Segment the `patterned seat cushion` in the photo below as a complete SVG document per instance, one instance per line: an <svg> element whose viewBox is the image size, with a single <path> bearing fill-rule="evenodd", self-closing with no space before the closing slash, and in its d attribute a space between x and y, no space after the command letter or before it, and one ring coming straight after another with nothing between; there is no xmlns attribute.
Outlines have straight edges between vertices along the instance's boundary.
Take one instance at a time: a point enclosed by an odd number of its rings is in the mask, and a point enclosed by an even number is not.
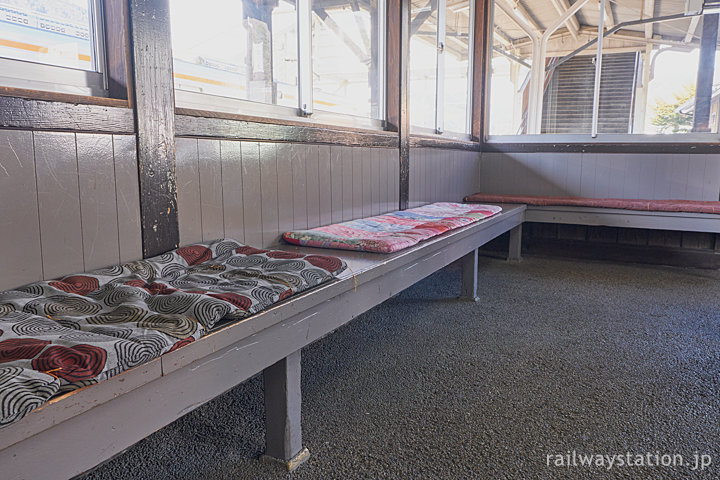
<svg viewBox="0 0 720 480"><path fill-rule="evenodd" d="M256 249L227 239L204 244L189 245L153 258L32 284L15 290L0 292L0 428L20 419L55 395L101 381L192 342L201 337L222 319L243 319L297 293L332 279L346 268L345 262L335 257Z"/></svg>
<svg viewBox="0 0 720 480"><path fill-rule="evenodd" d="M500 206L484 205L472 205L453 203L435 203L421 207L330 225L309 230L284 232L283 239L292 244L315 247L344 249L383 253L391 253L414 245L421 241L470 224L494 215L502 210Z"/></svg>

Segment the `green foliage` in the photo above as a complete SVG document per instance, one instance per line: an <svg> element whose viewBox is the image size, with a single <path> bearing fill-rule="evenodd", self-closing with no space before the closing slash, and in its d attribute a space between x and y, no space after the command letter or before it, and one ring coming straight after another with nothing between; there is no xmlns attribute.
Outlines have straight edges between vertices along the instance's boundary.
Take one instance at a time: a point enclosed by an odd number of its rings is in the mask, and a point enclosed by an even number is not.
<svg viewBox="0 0 720 480"><path fill-rule="evenodd" d="M658 127L659 133L685 133L691 131L693 124L693 113L680 113L678 110L681 105L694 98L696 93L695 86L684 86L681 91L673 94L675 100L671 103L661 99L656 99L655 104L652 108L654 112L654 116L651 121L652 125Z"/></svg>

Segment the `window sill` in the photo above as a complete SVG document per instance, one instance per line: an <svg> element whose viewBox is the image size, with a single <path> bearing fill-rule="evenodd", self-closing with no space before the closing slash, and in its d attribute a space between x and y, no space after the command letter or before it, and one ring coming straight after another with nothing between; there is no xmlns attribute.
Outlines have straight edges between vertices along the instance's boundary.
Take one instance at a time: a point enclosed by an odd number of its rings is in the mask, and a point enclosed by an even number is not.
<svg viewBox="0 0 720 480"><path fill-rule="evenodd" d="M135 129L134 113L127 100L123 100L98 97L89 97L66 94L15 89L0 87L0 127L39 130L121 134L133 134Z"/></svg>
<svg viewBox="0 0 720 480"><path fill-rule="evenodd" d="M420 135L412 134L410 137L410 144L411 148L433 148L452 149L470 151L481 151L481 144L470 140L442 137L438 135Z"/></svg>
<svg viewBox="0 0 720 480"><path fill-rule="evenodd" d="M176 108L176 136L221 138L243 140L256 140L301 143L313 143L354 146L398 148L398 133L377 129L349 127L343 125L321 124L310 120L292 119L281 119L181 108Z"/></svg>
<svg viewBox="0 0 720 480"><path fill-rule="evenodd" d="M482 146L483 152L516 153L631 153L639 154L646 153L651 154L674 153L682 154L705 153L720 153L720 138L718 134L708 133L677 135L600 135L595 140L588 135L528 135L506 136L490 136Z"/></svg>
<svg viewBox="0 0 720 480"><path fill-rule="evenodd" d="M103 97L78 95L72 94L37 90L23 89L11 87L0 87L0 96L55 102L104 106L123 108L131 108L128 100Z"/></svg>

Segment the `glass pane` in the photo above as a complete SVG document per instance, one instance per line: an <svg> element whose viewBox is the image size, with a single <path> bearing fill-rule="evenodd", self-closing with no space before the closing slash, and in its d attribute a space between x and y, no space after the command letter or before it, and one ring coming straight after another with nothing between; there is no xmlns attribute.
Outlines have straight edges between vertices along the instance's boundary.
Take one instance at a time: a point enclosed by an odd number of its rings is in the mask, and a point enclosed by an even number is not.
<svg viewBox="0 0 720 480"><path fill-rule="evenodd" d="M717 132L720 121L720 55L712 41L703 61L700 47L703 30L717 36L718 26L711 23L715 13L697 17L686 11L686 1L656 0L650 3L608 0L602 12L596 2L589 2L562 23L549 38L545 55L533 82L527 74L534 50L526 30L542 33L560 18L560 8L549 8L537 0L525 0L518 2L496 4L494 10L493 52L490 107L490 134L540 133L555 134L590 134L592 130L597 45L588 43L597 37L598 25L602 17L606 34L603 44L603 56L599 90L598 134L680 134L694 132Z"/></svg>
<svg viewBox="0 0 720 480"><path fill-rule="evenodd" d="M378 66L384 64L380 40L377 2L364 4L353 1L342 2L323 0L313 0L312 5L313 10L312 23L313 90L314 109L378 119L383 118L383 111L380 80Z"/></svg>
<svg viewBox="0 0 720 480"><path fill-rule="evenodd" d="M714 68L707 62L700 61L700 41L704 27L710 16L697 16L627 27L629 33L653 39L652 43L643 43L635 50L632 65L629 60L623 70L616 60L606 69L608 55L604 55L601 89L600 133L612 133L616 130L608 122L608 111L615 100L609 98L603 93L624 83L628 92L624 98L632 100L631 110L625 123L627 132L639 134L678 134L708 131L718 133L718 108L720 101L717 88L720 83L720 58L714 46L709 53L710 58L715 58ZM642 11L629 5L616 4L612 11L614 18L623 21L644 19ZM653 17L663 17L684 14L685 4L664 1L657 4ZM706 85L705 95L701 92L698 106L696 95L698 75L703 68L708 72L710 83ZM608 37L605 46L606 52L627 39L627 33ZM617 59L617 55L609 57Z"/></svg>
<svg viewBox="0 0 720 480"><path fill-rule="evenodd" d="M532 60L533 46L526 32L504 11L496 5L494 9L494 21L492 42L493 46L490 76L489 129L489 135L510 135L527 133L528 121L528 105L530 89L530 67Z"/></svg>
<svg viewBox="0 0 720 480"><path fill-rule="evenodd" d="M200 5L196 0L172 0L170 4L175 88L181 90L289 106L297 106L297 45L296 14L294 4L284 1L274 2L262 0L252 4L235 0L206 0ZM253 7L243 8L244 3Z"/></svg>
<svg viewBox="0 0 720 480"><path fill-rule="evenodd" d="M427 128L435 129L435 108L437 69L437 29L438 24L437 13L437 2L430 0L411 0L411 27L409 69L409 86L410 120L412 125Z"/></svg>
<svg viewBox="0 0 720 480"><path fill-rule="evenodd" d="M0 57L93 71L95 70L92 25L92 15L89 0L3 0L0 4Z"/></svg>
<svg viewBox="0 0 720 480"><path fill-rule="evenodd" d="M470 0L460 0L458 1L448 1L446 24L445 58L444 107L444 130L450 132L469 133L468 112L468 83L470 51L469 47L470 19Z"/></svg>

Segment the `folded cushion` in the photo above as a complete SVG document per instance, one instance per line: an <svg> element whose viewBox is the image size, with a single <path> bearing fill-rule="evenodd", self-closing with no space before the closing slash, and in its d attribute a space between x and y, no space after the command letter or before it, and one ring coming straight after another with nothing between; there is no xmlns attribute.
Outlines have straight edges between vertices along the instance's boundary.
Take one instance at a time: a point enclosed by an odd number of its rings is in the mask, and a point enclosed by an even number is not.
<svg viewBox="0 0 720 480"><path fill-rule="evenodd" d="M32 284L15 290L0 292L0 427L18 420L56 394L93 384L195 341L223 319L245 318L293 295L331 279L346 268L345 262L335 257L258 249L225 239L208 243L186 246L153 258Z"/></svg>
<svg viewBox="0 0 720 480"><path fill-rule="evenodd" d="M465 197L465 202L471 203L480 202L524 204L539 206L578 206L635 210L644 211L654 211L677 212L720 214L720 201L701 201L670 199L664 200L628 199L605 198L566 197L519 195L509 195L477 193Z"/></svg>
<svg viewBox="0 0 720 480"><path fill-rule="evenodd" d="M501 211L501 207L489 205L472 205L453 203L435 203L421 207L330 225L309 230L290 231L283 234L283 239L289 243L305 246L386 253L397 251L414 245L421 241L492 216Z"/></svg>

